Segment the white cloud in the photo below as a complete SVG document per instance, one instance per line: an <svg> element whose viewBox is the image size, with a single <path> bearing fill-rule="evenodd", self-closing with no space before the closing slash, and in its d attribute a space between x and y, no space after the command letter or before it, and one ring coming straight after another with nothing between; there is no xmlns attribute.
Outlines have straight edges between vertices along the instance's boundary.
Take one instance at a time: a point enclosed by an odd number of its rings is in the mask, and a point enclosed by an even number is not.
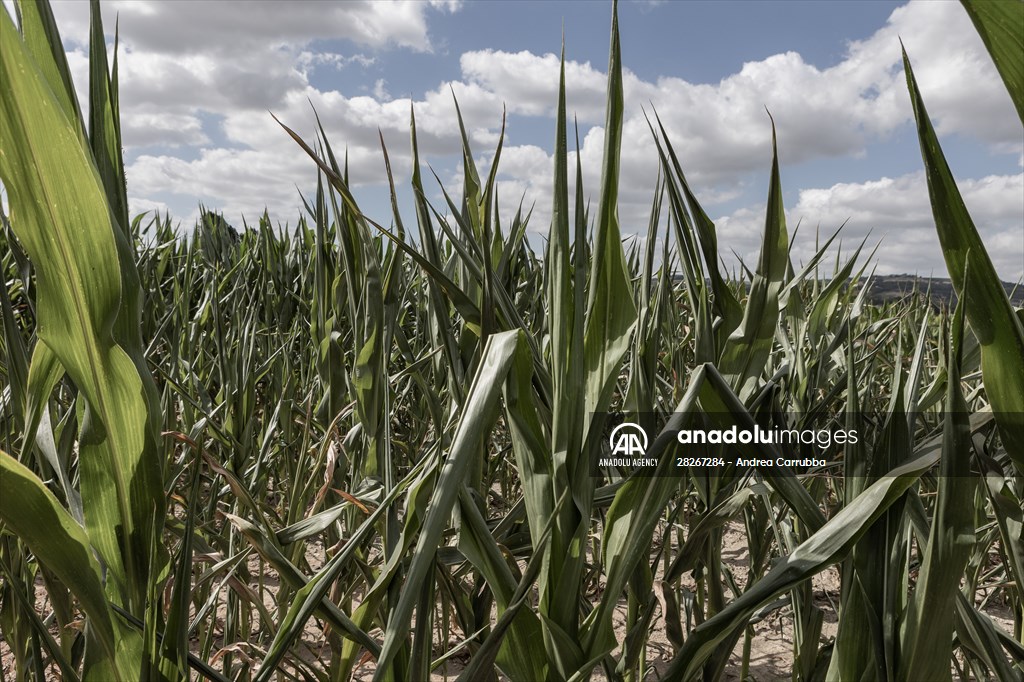
<svg viewBox="0 0 1024 682"><path fill-rule="evenodd" d="M902 66L900 35L910 52L918 82L940 134L964 133L989 144L993 150L1017 152L1024 148L1019 123L1003 84L967 16L956 3L916 2L894 11L886 25L865 41L850 43L845 59L831 68L819 69L792 51L749 63L717 84L696 84L668 76L648 83L628 71L623 74L626 106L621 163L620 214L628 231L645 230L657 168L655 147L640 108L652 103L660 114L674 146L706 207L737 197L744 173L767 170L770 161L769 108L777 125L781 160L788 165L820 158L863 155L867 144L881 141L912 120ZM862 238L868 227L887 237L878 261L882 270L944 270L922 176L918 175L804 191L790 215L804 218L805 237L809 220L831 229L851 217L845 239ZM553 116L557 92L558 56L484 50L462 55L463 78L510 103L511 113ZM1020 277L1022 224L1020 176L964 181L964 192L985 237L998 250L997 267L1007 277ZM602 158L605 75L591 65L567 62L568 110L590 126L582 142L585 188L596 194ZM722 218L723 245L755 259L763 224L763 211L744 209ZM550 162L544 172L523 168L534 175L510 174L525 189L550 186ZM539 219L533 227L543 230L547 224Z"/></svg>
<svg viewBox="0 0 1024 682"><path fill-rule="evenodd" d="M146 212L150 212L150 219L155 212L164 215L170 211L169 206L163 202L140 197L128 196L130 215L134 216L140 213Z"/></svg>
<svg viewBox="0 0 1024 682"><path fill-rule="evenodd" d="M135 140L158 139L161 144L173 147L203 145L208 143L209 139L202 129L202 123L198 117L190 114L159 111L153 111L151 107L147 106L122 117L122 137Z"/></svg>
<svg viewBox="0 0 1024 682"><path fill-rule="evenodd" d="M819 229L822 241L846 221L840 236L847 255L866 238L868 251L881 239L881 246L873 258L879 272L908 273L946 277L947 273L931 211L927 187L923 171L894 178L883 178L862 183L839 183L827 188L812 188L800 190L798 203L786 212L789 233L801 222L793 252L795 261L807 262L814 253L815 231ZM990 176L958 183L963 199L1001 277L1013 281L1024 276L1024 240L1021 235L1024 221L1024 174L1007 176ZM741 209L717 219L720 246L735 249L751 268L756 263L764 221L764 208Z"/></svg>
<svg viewBox="0 0 1024 682"><path fill-rule="evenodd" d="M463 6L463 0L429 0L430 6L437 9L443 9L452 12L458 11Z"/></svg>
<svg viewBox="0 0 1024 682"><path fill-rule="evenodd" d="M1011 101L974 28L960 6L950 2L915 2L894 11L887 25L865 41L851 43L845 59L831 68L819 69L793 51L745 63L740 71L714 84L694 84L673 76L646 83L627 71L624 75L627 127L630 121L642 123L625 136L624 153L649 156L654 153L640 107L653 102L678 150L699 179L714 181L762 167L770 146L765 109L770 110L777 124L780 152L787 163L862 153L867 142L887 135L911 119L901 59L899 36L907 45L931 116L941 134L968 133L1006 151L1022 149L1020 128ZM487 50L465 53L460 60L464 78L508 102L512 113L552 116L557 92L558 56ZM568 110L586 124L603 124L606 75L589 65L569 61L566 66Z"/></svg>
<svg viewBox="0 0 1024 682"><path fill-rule="evenodd" d="M834 70L836 77L849 80L858 86L879 92L877 97L864 103L877 115L877 124L881 129L907 117L907 97L899 44L901 38L911 60L918 83L940 134L967 133L997 145L1020 149L1022 144L1020 128L1008 94L976 30L958 3L918 1L894 10L887 24L867 40L851 43L847 59Z"/></svg>
<svg viewBox="0 0 1024 682"><path fill-rule="evenodd" d="M307 43L319 39L345 39L360 45L376 48L395 46L427 52L432 47L427 29L426 9L456 12L461 4L457 1L424 3L413 0L394 0L387 2L368 0L352 0L342 3L326 3L313 0L292 0L288 2L264 2L256 0L221 0L209 3L168 2L157 0L111 0L102 4L104 26L111 30L117 20L124 42L137 48L165 54L193 54L197 52L218 52L239 55L238 48L260 49L267 45ZM63 36L84 46L87 42L89 5L79 0L54 2L54 11Z"/></svg>
<svg viewBox="0 0 1024 682"><path fill-rule="evenodd" d="M119 14L121 41L120 70L124 143L129 150L144 151L128 166L129 188L135 197L175 195L225 210L231 220L269 208L273 218L294 222L300 201L295 188L310 183L314 167L267 113L268 109L309 140L316 132L310 101L316 108L339 157L347 151L355 185L380 184L385 180L377 130L387 143L396 177L400 182L409 169L408 131L410 108L414 105L423 162L458 152L461 142L451 95L454 91L483 173L497 140L503 104L511 117L498 179L502 206L510 211L524 194L526 208L536 201L532 229L545 232L549 215L552 157L543 147L516 142L524 117L541 117L548 126L557 100L558 55L476 49L460 55L460 78L409 97L393 99L383 77L362 94L318 90L309 80L316 69L368 68L375 56L315 51L318 39L345 39L368 51L396 48L418 51L432 50L427 21L431 12L458 11L459 0L421 2L282 3L225 1L203 4L201 21L196 20L193 3L109 2L104 5L108 31ZM747 173L765 174L770 162L770 130L765 107L775 116L783 163L860 154L911 120L901 63L899 36L909 50L929 111L941 134L968 134L998 149L1024 155L1017 118L996 72L963 9L953 2L914 2L893 12L887 24L866 40L851 43L841 62L821 69L793 51L750 62L717 83L694 83L668 76L647 82L627 69L619 210L624 231L645 231L657 170L655 146L641 108L657 107L682 164L707 209L739 196ZM804 190L790 215L830 228L851 217L847 241L872 226L879 236L891 230L879 263L900 270L915 262L914 239L935 240L921 177L906 177ZM571 117L579 117L585 191L596 203L603 150L606 74L589 62L566 62L571 150L574 146ZM965 193L978 198L979 226L992 244L1003 244L1000 268L1019 271L1020 220L1006 205L1021 200L1020 175L1000 183L991 177L965 183ZM79 88L87 88L87 4L73 1L56 6L62 33L71 40L69 58ZM763 221L753 209L734 212L720 220L723 247L755 253ZM154 146L187 148L181 153L153 153ZM990 223L982 220L990 206L1002 206ZM436 169L446 182L455 180L448 167ZM215 148L210 140L221 136L229 143ZM934 252L926 262L942 271Z"/></svg>
<svg viewBox="0 0 1024 682"><path fill-rule="evenodd" d="M364 67L371 66L376 62L376 58L359 53L352 55L346 55L330 52L316 52L304 51L299 54L298 63L304 72L310 68L322 65L328 65L337 70L353 65Z"/></svg>
<svg viewBox="0 0 1024 682"><path fill-rule="evenodd" d="M464 80L495 94L508 105L511 113L536 116L554 116L558 92L559 56L550 53L541 56L525 51L513 53L491 50L463 52L459 61ZM601 123L604 117L607 74L593 68L589 62L582 64L571 60L566 62L567 109L588 123Z"/></svg>
<svg viewBox="0 0 1024 682"><path fill-rule="evenodd" d="M113 1L102 4L105 28L110 36L116 23L119 31L119 82L125 145L127 149L152 146L202 145L209 141L197 115L199 111L229 117L240 111L278 109L290 93L305 92L311 71L322 66L335 69L370 67L376 58L360 53L345 55L306 49L316 41L345 39L373 49L400 48L429 52L432 47L426 24L429 11L457 11L459 2L422 3L411 0L384 2L362 0L343 3L305 2L242 2L226 0L203 4L199 16L195 2ZM88 2L56 2L54 8L82 106L88 105Z"/></svg>

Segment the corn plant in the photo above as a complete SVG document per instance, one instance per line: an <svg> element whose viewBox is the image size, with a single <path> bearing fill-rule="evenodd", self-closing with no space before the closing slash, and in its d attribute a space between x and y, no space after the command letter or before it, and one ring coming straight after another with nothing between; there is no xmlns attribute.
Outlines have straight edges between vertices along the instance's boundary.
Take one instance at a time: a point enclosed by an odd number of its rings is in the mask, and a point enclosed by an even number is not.
<svg viewBox="0 0 1024 682"><path fill-rule="evenodd" d="M787 623L792 680L1020 679L1024 671L1022 464L1024 316L1010 304L948 169L906 55L904 62L940 243L958 296L955 307L871 302L871 257L866 244L841 252L839 231L825 238L807 263L794 263L774 130L762 245L757 262L727 277L716 228L684 174L685 149L672 144L659 110L647 112L660 166L647 226L619 225L618 190L624 102L617 14L613 4L602 174L591 204L568 118L563 48L555 126L552 215L541 254L529 238L531 212L497 195L503 133L488 168L479 168L456 103L463 166L461 195L430 202L411 110L413 216L402 216L386 147L380 146L393 201L390 216L363 213L347 161L321 127L309 142L281 123L318 177L295 227L273 226L266 215L239 230L205 208L192 233L183 236L168 215L128 216L120 136L116 57L109 65L97 3L92 5L89 122L82 115L49 4L17 1L15 17L0 12L0 80L11 93L0 100L0 175L11 204L2 221L0 374L0 649L4 680L501 680L512 681L754 679L760 621L773 615ZM857 429L859 442L827 446L831 466L676 467L677 430L816 427ZM1024 67L1019 3L964 2L1020 113ZM617 419L643 424L656 467L596 466ZM813 578L838 568L835 637L823 634L828 607L816 600ZM809 451L798 443L745 445L749 457L797 459ZM727 557L722 541L738 531L745 539L745 565ZM990 616L996 600L1010 610L1009 632ZM647 230L641 248L622 239L634 227Z"/></svg>

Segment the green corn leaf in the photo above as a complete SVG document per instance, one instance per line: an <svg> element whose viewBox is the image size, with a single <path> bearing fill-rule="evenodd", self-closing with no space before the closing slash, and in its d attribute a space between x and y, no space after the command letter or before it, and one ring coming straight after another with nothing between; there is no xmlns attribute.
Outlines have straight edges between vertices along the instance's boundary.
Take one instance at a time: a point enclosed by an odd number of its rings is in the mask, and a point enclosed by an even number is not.
<svg viewBox="0 0 1024 682"><path fill-rule="evenodd" d="M937 680L951 679L949 660L951 659L955 612L950 609L934 609L932 605L949 603L959 595L960 583L971 547L975 542L972 505L976 483L970 479L970 426L961 384L961 352L963 333L964 299L960 298L955 315L952 345L948 360L948 384L937 500L930 533L919 576L909 607L907 624L902 634L899 677L911 681L921 679Z"/></svg>
<svg viewBox="0 0 1024 682"><path fill-rule="evenodd" d="M17 0L17 6L20 18L20 27L25 44L61 106L67 118L76 128L84 143L86 138L83 120L68 64L65 50L59 34L50 4L45 2Z"/></svg>
<svg viewBox="0 0 1024 682"><path fill-rule="evenodd" d="M148 401L156 393L142 357L118 342L124 331L137 323L128 318L123 302L137 296L137 274L124 233L115 224L90 153L32 59L6 11L0 17L0 78L11 93L0 104L0 139L5 140L0 159L0 174L11 199L11 225L35 266L37 280L38 338L52 350L87 400L86 417L80 443L81 488L88 537L103 559L128 610L142 613L151 576L149 558L158 523L162 521L163 495L156 451L158 424Z"/></svg>
<svg viewBox="0 0 1024 682"><path fill-rule="evenodd" d="M1024 473L1024 342L1024 327L1009 301L981 238L967 210L930 121L907 55L904 50L904 66L914 112L936 228L949 274L959 294L964 297L967 319L981 346L981 363L986 393L991 403L1001 435L1018 474Z"/></svg>
<svg viewBox="0 0 1024 682"><path fill-rule="evenodd" d="M470 495L469 488L464 484L459 496L461 527L459 548L471 563L479 570L491 588L497 603L499 617L516 602L517 584L496 540L487 529L486 522ZM528 682L545 679L546 674L546 661L541 648L534 645L541 634L540 622L535 614L528 610L519 612L511 624L497 654L497 663L516 682ZM537 539L543 540L543 535Z"/></svg>
<svg viewBox="0 0 1024 682"><path fill-rule="evenodd" d="M753 279L740 326L729 338L722 354L719 368L742 400L747 401L755 392L771 351L779 316L779 297L787 271L789 242L783 203L774 122L772 126L772 141L773 157L765 226L759 264Z"/></svg>
<svg viewBox="0 0 1024 682"><path fill-rule="evenodd" d="M94 158L116 225L128 235L129 222L118 108L116 38L112 78L107 59L107 48L102 24L99 0L91 0L90 8L89 87L89 136Z"/></svg>
<svg viewBox="0 0 1024 682"><path fill-rule="evenodd" d="M32 352L32 357L29 367L26 396L25 421L22 439L26 445L34 443L58 478L73 516L81 522L85 522L80 493L74 486L68 471L68 463L59 456L55 446L48 402L55 386L64 375L64 370L57 357L45 343L36 343Z"/></svg>
<svg viewBox="0 0 1024 682"><path fill-rule="evenodd" d="M519 613L527 603L531 586L539 575L546 552L538 551L531 556L523 575L510 599L508 606L499 617L487 638L458 678L458 682L472 682L483 677L492 667L500 652L505 638L519 618ZM536 541L536 546L547 546L556 516L552 513ZM547 679L542 668L534 672L534 677L526 679L540 680ZM568 498L567 494L561 498L556 508L561 506Z"/></svg>
<svg viewBox="0 0 1024 682"><path fill-rule="evenodd" d="M601 549L607 575L604 596L598 606L587 619L584 640L587 658L593 658L608 652L614 645L611 629L611 616L621 594L638 561L645 556L651 540L651 533L671 495L679 486L679 480L671 475L672 458L661 455L672 447L675 432L685 427L695 410L706 380L706 366L702 366L692 376L686 392L663 431L654 440L646 455L659 458L658 470L653 476L629 479L617 492L608 513Z"/></svg>
<svg viewBox="0 0 1024 682"><path fill-rule="evenodd" d="M585 413L601 412L610 399L619 371L622 359L627 352L637 313L631 293L632 288L622 246L618 217L618 193L624 105L617 10L613 10L604 147L600 196L587 310L584 349L586 378Z"/></svg>
<svg viewBox="0 0 1024 682"><path fill-rule="evenodd" d="M389 491L378 506L352 533L344 549L336 554L327 564L300 589L296 592L285 616L281 621L262 664L253 677L254 682L267 682L275 673L277 666L287 653L289 647L296 637L300 636L309 617L321 607L330 587L338 577L339 573L351 562L361 544L370 536L395 500L415 481L419 481L428 458L424 458L401 482ZM352 619L358 626L364 618L371 595L368 595L363 604L353 615Z"/></svg>
<svg viewBox="0 0 1024 682"><path fill-rule="evenodd" d="M693 227L696 228L696 233L715 297L714 304L715 310L722 319L722 333L728 335L740 324L742 317L742 308L723 278L719 265L720 254L715 226L700 204L685 177L675 151L659 116L655 112L655 117L668 154L667 158L662 154L662 165L670 170L682 189L692 217ZM691 226L687 224L685 229L692 230Z"/></svg>
<svg viewBox="0 0 1024 682"><path fill-rule="evenodd" d="M984 661L987 667L995 673L994 680L1012 680L1020 678L1020 672L1024 665L1024 646L1017 642L987 615L978 611L959 591L956 596L957 635L964 644L966 648Z"/></svg>
<svg viewBox="0 0 1024 682"><path fill-rule="evenodd" d="M5 585L0 591L5 599L4 611L13 610L13 603L17 604L25 618L29 621L33 634L59 669L62 679L71 682L80 682L80 677L61 647L49 631L43 620L36 611L28 590L19 589L19 578L13 574L1 556L0 559L0 575L4 575ZM11 651L16 648L13 632L18 629L5 625L6 643ZM36 679L43 679L45 673L41 671L42 661L37 661ZM15 653L15 672L19 669L21 663ZM0 622L5 620L0 616Z"/></svg>
<svg viewBox="0 0 1024 682"><path fill-rule="evenodd" d="M961 0L961 3L974 24L996 66L1013 101L1020 119L1024 124L1024 4L1018 0Z"/></svg>
<svg viewBox="0 0 1024 682"><path fill-rule="evenodd" d="M4 344L6 353L5 364L9 383L14 415L24 429L28 386L29 364L29 353L25 342L15 318L7 287L5 282L0 282L0 319L2 325Z"/></svg>
<svg viewBox="0 0 1024 682"><path fill-rule="evenodd" d="M443 465L422 525L398 602L390 613L375 679L384 679L407 635L419 589L434 564L439 541L457 497L459 488L470 465L470 458L479 454L479 445L490 427L501 385L509 369L515 350L521 339L520 333L512 331L492 335L488 341L472 385L467 393L467 399L448 455Z"/></svg>
<svg viewBox="0 0 1024 682"><path fill-rule="evenodd" d="M240 531L253 546L277 571L284 581L297 590L305 588L309 581L289 559L282 553L281 549L272 538L260 527L232 514L225 514L226 518ZM328 599L323 599L317 607L317 612L333 626L366 648L372 655L377 656L380 650L379 645L354 624L349 617Z"/></svg>
<svg viewBox="0 0 1024 682"><path fill-rule="evenodd" d="M666 680L678 681L691 679L720 643L738 628L743 626L754 611L775 597L832 564L842 560L856 542L893 503L900 499L909 487L938 460L938 452L933 451L895 469L873 484L786 557L781 558L772 570L719 613L695 629L675 656L665 675Z"/></svg>
<svg viewBox="0 0 1024 682"><path fill-rule="evenodd" d="M67 512L31 471L4 452L0 453L0 517L31 549L38 558L73 591L90 624L89 634L99 649L93 657L105 659L105 663L96 668L92 677L87 673L83 679L102 680L104 671L125 682L136 677L141 661L141 639L120 625L109 606L99 577L101 573L85 531Z"/></svg>
<svg viewBox="0 0 1024 682"><path fill-rule="evenodd" d="M577 389L573 382L573 364L579 364L579 356L573 353L576 341L583 338L582 330L574 328L575 310L582 292L573 290L573 272L570 266L570 227L568 185L568 157L566 135L565 89L565 59L563 44L560 66L558 106L556 118L555 160L552 215L548 241L548 251L545 263L546 296L550 325L550 367L553 394L552 439L554 453L568 452L572 447L571 441L579 406L568 397Z"/></svg>

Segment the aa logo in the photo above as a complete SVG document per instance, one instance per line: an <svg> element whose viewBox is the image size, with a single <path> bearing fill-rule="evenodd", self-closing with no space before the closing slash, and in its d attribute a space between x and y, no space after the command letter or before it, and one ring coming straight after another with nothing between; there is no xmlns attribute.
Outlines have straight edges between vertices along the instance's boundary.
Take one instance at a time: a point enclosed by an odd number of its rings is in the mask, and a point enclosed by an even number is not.
<svg viewBox="0 0 1024 682"><path fill-rule="evenodd" d="M613 429L609 438L612 455L629 456L637 456L645 454L648 443L647 433L638 425L631 422L624 422Z"/></svg>

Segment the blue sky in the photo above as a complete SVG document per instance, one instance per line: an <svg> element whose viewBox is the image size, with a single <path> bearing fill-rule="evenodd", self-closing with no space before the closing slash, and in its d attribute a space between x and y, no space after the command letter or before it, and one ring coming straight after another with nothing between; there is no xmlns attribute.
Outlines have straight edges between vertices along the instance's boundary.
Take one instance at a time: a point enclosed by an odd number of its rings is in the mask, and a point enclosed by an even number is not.
<svg viewBox="0 0 1024 682"><path fill-rule="evenodd" d="M322 116L333 146L348 149L357 196L366 213L390 221L376 130L384 134L398 182L404 186L409 175L408 116L411 100L419 122L421 154L451 191L459 186L458 138L450 92L456 91L480 168L490 166L504 104L510 113L499 176L501 203L511 211L521 196L536 208L531 223L537 244L547 229L558 49L565 26L569 111L579 117L586 192L596 191L601 162L610 2L459 2L243 3L221 2L108 2L103 7L107 29L120 20L123 130L132 207L167 210L188 226L202 202L236 224L256 218L266 206L273 219L295 223L300 204L297 187L308 191L316 177L312 165L269 117L271 110L303 135L314 133L310 100ZM627 102L620 215L626 233L645 230L657 158L640 106L657 108L708 213L717 221L721 246L750 260L758 249L770 162L770 109L777 123L788 221L802 226L795 256L805 260L812 252L815 226L829 234L846 219L845 244L882 241L876 259L879 271L946 275L931 219L898 48L902 36L954 172L1001 275L1012 282L1024 275L1024 144L1020 122L960 3L937 0L921 2L624 2L619 6ZM86 86L87 2L58 3L56 13L81 94ZM440 209L440 192L427 187Z"/></svg>

